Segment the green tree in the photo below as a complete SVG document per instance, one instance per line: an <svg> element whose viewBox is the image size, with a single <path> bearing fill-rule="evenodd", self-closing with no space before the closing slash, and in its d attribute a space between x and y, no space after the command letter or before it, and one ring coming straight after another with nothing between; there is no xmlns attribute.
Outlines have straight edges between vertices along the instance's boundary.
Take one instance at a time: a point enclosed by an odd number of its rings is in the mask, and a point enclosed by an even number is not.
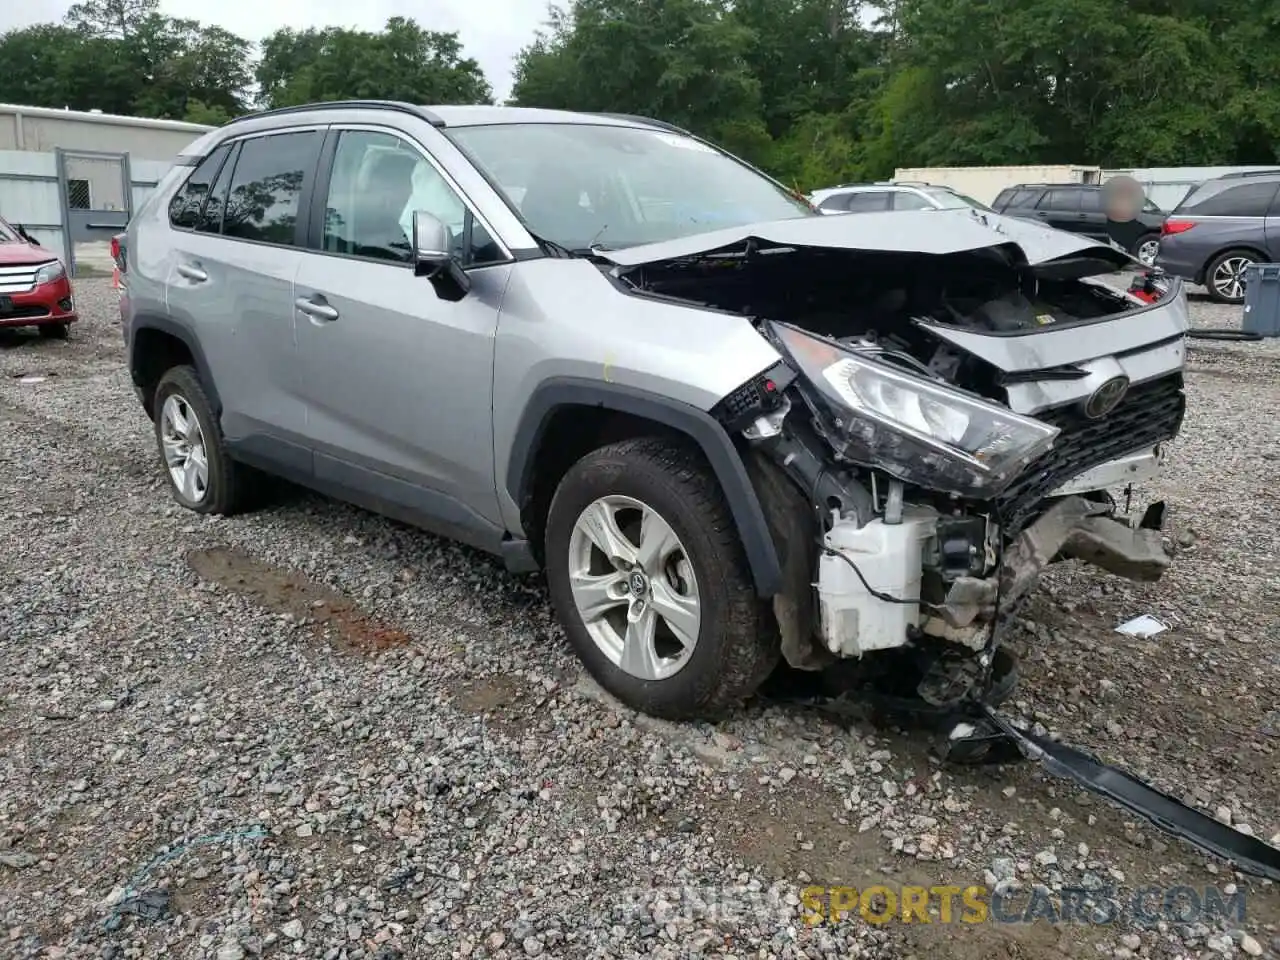
<svg viewBox="0 0 1280 960"><path fill-rule="evenodd" d="M281 29L261 42L261 58L255 74L259 88L258 103L268 108L311 102L363 98L400 100L419 103L492 103L492 90L475 60L463 56L457 34L428 31L409 18L392 17L380 33L333 28L303 30Z"/></svg>
<svg viewBox="0 0 1280 960"><path fill-rule="evenodd" d="M229 117L245 112L251 75L247 65L250 43L220 28L205 26L195 21L170 18L158 13L156 0L90 0L72 7L63 25L45 24L0 35L0 100L25 104L167 118L183 118L193 110L216 110L218 116Z"/></svg>
<svg viewBox="0 0 1280 960"><path fill-rule="evenodd" d="M83 35L121 40L126 39L133 35L144 21L159 14L159 0L85 0L69 8L65 18L67 25Z"/></svg>
<svg viewBox="0 0 1280 960"><path fill-rule="evenodd" d="M762 119L760 82L746 60L755 38L752 30L736 20L724 0L575 0L567 11L553 10L545 30L517 58L512 99L515 103L603 112L636 113L656 117L714 138L730 149L756 158L767 152L771 140Z"/></svg>

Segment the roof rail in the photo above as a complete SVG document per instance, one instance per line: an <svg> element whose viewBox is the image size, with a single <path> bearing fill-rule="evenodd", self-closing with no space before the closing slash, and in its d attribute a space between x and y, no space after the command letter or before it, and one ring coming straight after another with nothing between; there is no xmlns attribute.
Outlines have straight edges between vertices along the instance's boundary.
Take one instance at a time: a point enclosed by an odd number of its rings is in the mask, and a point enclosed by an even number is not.
<svg viewBox="0 0 1280 960"><path fill-rule="evenodd" d="M1235 171L1220 175L1218 179L1237 178L1243 178L1257 176L1274 176L1280 174L1280 168L1270 168L1261 170Z"/></svg>
<svg viewBox="0 0 1280 960"><path fill-rule="evenodd" d="M376 109L404 113L425 120L433 126L440 128L446 127L445 121L436 114L422 106L401 101L381 100L354 100L326 101L278 108L246 114L230 121L228 125L263 117L274 117L314 111L349 109Z"/></svg>
<svg viewBox="0 0 1280 960"><path fill-rule="evenodd" d="M594 115L608 118L644 124L687 136L694 136L688 130L667 122L639 115L608 112L599 112Z"/></svg>

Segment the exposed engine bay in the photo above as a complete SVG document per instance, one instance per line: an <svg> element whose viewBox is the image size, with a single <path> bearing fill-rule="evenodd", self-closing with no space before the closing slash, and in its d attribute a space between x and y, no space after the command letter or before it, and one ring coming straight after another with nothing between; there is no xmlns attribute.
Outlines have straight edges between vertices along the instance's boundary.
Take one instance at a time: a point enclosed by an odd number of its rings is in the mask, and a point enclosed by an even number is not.
<svg viewBox="0 0 1280 960"><path fill-rule="evenodd" d="M1164 506L1155 503L1139 518L1127 515L1131 486L1155 474L1182 423L1185 295L1177 285L1152 303L1096 279L1134 262L1119 250L1033 225L1019 226L1020 242L983 222L970 242L941 252L912 250L895 241L880 249L803 245L758 235L712 249L627 265L613 273L630 292L743 315L777 348L784 361L724 399L714 411L731 434L741 436L784 568L786 593L773 598L785 656L791 667L812 671L877 652L912 650L921 666L920 696L934 704L957 702L987 682L1003 624L1029 594L1047 564L1073 558L1136 580L1157 580L1169 563L1160 541ZM1036 260L1034 240L1073 248Z"/></svg>

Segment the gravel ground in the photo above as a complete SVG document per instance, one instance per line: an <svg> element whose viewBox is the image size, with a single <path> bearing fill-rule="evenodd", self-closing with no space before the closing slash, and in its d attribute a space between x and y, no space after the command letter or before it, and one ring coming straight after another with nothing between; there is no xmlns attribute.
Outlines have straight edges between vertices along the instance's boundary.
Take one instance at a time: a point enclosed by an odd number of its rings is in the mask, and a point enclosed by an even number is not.
<svg viewBox="0 0 1280 960"><path fill-rule="evenodd" d="M840 723L804 708L757 701L719 726L663 724L621 709L585 680L552 621L541 581L517 579L481 555L334 502L289 490L266 510L229 520L201 519L176 507L161 484L149 426L129 387L109 282L78 282L84 320L65 344L0 333L0 774L0 956L189 957L670 957L1110 957L1280 954L1280 894L1025 763L978 769L941 768L921 736ZM1065 566L1053 572L1020 623L1025 676L1008 709L1265 838L1280 832L1280 584L1273 567L1280 545L1280 342L1191 344L1189 363L1190 414L1167 474L1143 499L1167 498L1177 562L1161 583L1142 586ZM1084 886L1100 907L1141 887L1216 886L1244 897L1246 916L1119 916L1111 923L805 923L798 893L808 884L997 884L1021 910L1039 893ZM1140 612L1162 617L1173 629L1148 641L1128 641L1112 628ZM1239 311L1194 301L1197 326L1237 326Z"/></svg>

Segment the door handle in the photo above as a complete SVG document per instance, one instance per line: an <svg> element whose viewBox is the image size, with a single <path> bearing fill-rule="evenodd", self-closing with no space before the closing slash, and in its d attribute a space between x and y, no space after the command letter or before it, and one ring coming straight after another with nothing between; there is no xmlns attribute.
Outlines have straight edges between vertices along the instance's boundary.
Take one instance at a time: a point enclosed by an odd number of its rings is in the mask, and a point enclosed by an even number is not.
<svg viewBox="0 0 1280 960"><path fill-rule="evenodd" d="M339 316L338 310L326 303L318 302L307 297L300 297L295 300L295 307L314 320L329 322L337 320Z"/></svg>
<svg viewBox="0 0 1280 960"><path fill-rule="evenodd" d="M208 274L201 268L195 265L182 263L177 266L177 272L182 276L190 280L198 282L203 282L208 280Z"/></svg>

